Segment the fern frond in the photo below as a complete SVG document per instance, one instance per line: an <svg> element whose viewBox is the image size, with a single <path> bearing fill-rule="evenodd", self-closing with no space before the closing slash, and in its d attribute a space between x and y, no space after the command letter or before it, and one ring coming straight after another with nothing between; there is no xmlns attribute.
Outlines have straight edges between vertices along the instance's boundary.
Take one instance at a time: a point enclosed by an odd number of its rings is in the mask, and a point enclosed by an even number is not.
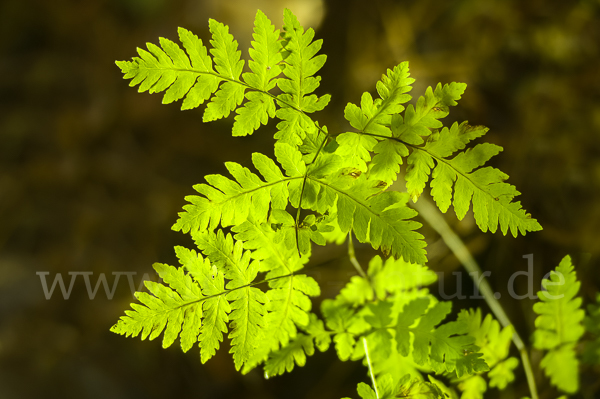
<svg viewBox="0 0 600 399"><path fill-rule="evenodd" d="M233 324L229 336L231 340L231 350L236 368L239 370L245 362L252 358L256 349L262 338L264 329L267 297L260 289L250 286L257 276L258 270L258 262L252 261L248 251L243 251L243 243L235 242L229 233L226 237L220 229L217 234L211 233L202 234L198 233L192 235L196 244L201 250L225 276L229 281L226 286L227 291L222 292L226 294L226 298L230 303L231 309L230 318Z"/></svg>
<svg viewBox="0 0 600 399"><path fill-rule="evenodd" d="M329 347L331 340L330 334L324 329L323 322L318 319L316 315L311 313L310 316L310 323L302 329L307 333L300 333L287 345L271 353L265 363L265 374L268 378L272 376L283 374L285 372L291 372L295 365L302 367L306 362L306 356L312 356L315 351L315 346L322 352L326 351Z"/></svg>
<svg viewBox="0 0 600 399"><path fill-rule="evenodd" d="M479 351L483 354L483 358L491 369L492 368L507 357L509 352L512 336L514 329L511 325L501 329L499 322L489 314L482 320L481 309L477 309L461 310L457 320L466 323L468 330L468 334L475 338L475 345L479 347Z"/></svg>
<svg viewBox="0 0 600 399"><path fill-rule="evenodd" d="M289 340L297 335L297 326L303 327L308 325L309 321L309 312L311 308L310 296L320 296L320 288L317 282L311 277L301 274L294 274L281 278L278 272L281 268L267 274L270 290L266 293L269 300L267 307L268 313L266 318L267 328L267 335L269 338L271 347L284 346L288 344Z"/></svg>
<svg viewBox="0 0 600 399"><path fill-rule="evenodd" d="M406 294L406 291L432 284L437 281L437 274L425 266L407 261L402 258L397 259L387 258L384 263L380 256L376 256L370 261L368 271L378 298L383 299L387 293L394 294L399 293Z"/></svg>
<svg viewBox="0 0 600 399"><path fill-rule="evenodd" d="M484 378L479 375L474 375L462 381L458 384L458 389L462 392L461 399L484 399L484 394L487 390L487 384Z"/></svg>
<svg viewBox="0 0 600 399"><path fill-rule="evenodd" d="M178 28L178 34L187 54L175 43L165 38L160 38L161 48L151 43L147 43L148 51L138 48L139 57L134 57L132 61L116 61L124 76L125 79L132 79L129 85L133 87L139 84L139 92L149 91L151 94L167 90L163 98L163 103L167 104L185 97L181 109L191 109L197 107L207 100L217 90L220 80L212 65L212 60L201 40L195 35L183 28Z"/></svg>
<svg viewBox="0 0 600 399"><path fill-rule="evenodd" d="M247 220L251 211L253 219L260 223L266 222L270 205L273 209L281 209L286 208L291 191L300 192L300 180L303 176L305 166L301 161L297 163L295 158L288 159L287 153L279 157L291 175L285 176L273 160L261 154L255 153L252 157L254 165L266 181L237 163L229 162L225 165L236 180L232 180L220 175L208 175L204 177L210 185L203 184L195 185L194 189L204 196L189 196L185 199L193 204L184 206L185 212L179 214L179 218L172 229L185 232L198 230L202 231L207 229L214 230L219 224L224 227L234 225L240 225ZM276 154L282 154L282 150L276 150Z"/></svg>
<svg viewBox="0 0 600 399"><path fill-rule="evenodd" d="M279 30L275 30L269 19L259 10L256 15L254 26L253 42L248 54L253 58L249 63L251 71L243 74L243 80L251 87L257 90L248 92L245 96L248 101L243 107L238 108L232 132L234 136L244 136L253 133L261 124L266 125L268 118L275 118L276 107L274 97L268 93L276 84L276 77L280 75L282 68L281 42L279 40Z"/></svg>
<svg viewBox="0 0 600 399"><path fill-rule="evenodd" d="M211 43L213 47L210 52L213 56L215 67L220 76L224 81L215 95L208 104L203 116L203 122L207 122L212 121L226 117L242 103L246 86L241 84L239 79L243 69L244 61L240 59L241 52L237 49L238 44L229 32L229 28L225 25L215 20L209 19L209 28L212 35Z"/></svg>
<svg viewBox="0 0 600 399"><path fill-rule="evenodd" d="M550 273L550 279L544 279L541 284L545 290L537 293L538 297L541 301L534 305L533 310L539 315L535 322L536 329L533 335L533 344L536 349L549 350L542 360L541 365L552 384L567 393L576 393L579 388L579 374L578 367L579 363L575 351L575 346L585 331L582 322L585 315L581 307L582 300L577 295L580 285L569 256L565 256L555 270Z"/></svg>
<svg viewBox="0 0 600 399"><path fill-rule="evenodd" d="M439 302L428 309L430 300L426 297L413 300L405 306L402 313L398 316L396 328L396 339L399 353L406 357L412 351L413 360L419 365L428 365L438 372L444 371L449 372L455 371L458 377L467 374L490 370L480 354L476 352L477 348L474 344L475 339L467 334L469 329L465 323L458 321L446 323L440 326L436 327L446 316L451 310L452 302ZM412 327L417 319L419 319L418 325Z"/></svg>
<svg viewBox="0 0 600 399"><path fill-rule="evenodd" d="M431 87L427 88L425 95L420 97L417 102L416 106L409 105L405 113L403 123L395 125L393 129L393 135L403 141L409 144L416 145L424 143L423 137L429 136L433 129L437 129L442 127L442 122L438 120L444 118L449 114L449 106L455 106L460 99L466 88L466 84L453 82L442 86L439 82L434 91Z"/></svg>
<svg viewBox="0 0 600 399"><path fill-rule="evenodd" d="M182 247L176 247L176 252L184 268L178 268L162 264L155 264L154 268L165 284L146 281L145 284L150 293L136 292L135 296L142 304L131 304L133 310L128 312L111 328L111 332L134 337L141 334L142 339L154 339L164 331L163 347L169 347L179 335L182 349L186 353L199 339L202 359L203 363L213 356L223 338L223 334L227 331L226 325L231 307L224 297L224 276L193 250L189 250Z"/></svg>
<svg viewBox="0 0 600 399"><path fill-rule="evenodd" d="M505 236L509 230L516 237L519 232L523 235L527 232L541 230L540 224L522 209L520 202L513 202L513 198L521 194L513 186L503 181L509 177L497 169L490 167L482 167L489 159L500 152L502 148L496 145L485 143L457 154L451 159L446 158L459 150L463 149L468 142L487 133L487 128L470 126L466 121L459 125L455 122L450 129L445 128L440 132L431 135L424 147L415 148L408 158L409 168L406 175L407 187L415 202L429 178L432 169L431 194L442 212L446 212L451 202L459 219L464 218L472 202L475 219L481 230L495 232L499 226Z"/></svg>
<svg viewBox="0 0 600 399"><path fill-rule="evenodd" d="M600 294L597 294L596 299L596 303L588 305L588 314L584 320L584 324L586 331L592 334L593 339L586 343L582 359L585 363L592 364L600 364Z"/></svg>
<svg viewBox="0 0 600 399"><path fill-rule="evenodd" d="M386 374L376 380L377 388L377 393L368 385L364 383L359 383L357 389L358 393L362 399L388 399L403 398L426 399L445 399L444 394L436 384L431 382L427 382L416 378L412 378L410 374L405 375L395 384L391 374Z"/></svg>
<svg viewBox="0 0 600 399"><path fill-rule="evenodd" d="M233 301L231 319L236 315L236 305L241 305L240 312L248 309L257 317L249 320L246 327L241 327L240 322L236 322L233 335L237 337L235 328L242 329L239 335L246 334L249 338L240 339L240 345L251 348L242 350L244 362L254 357L252 343L274 350L287 345L297 334L297 327L306 327L309 323L309 313L312 306L309 296L320 296L320 288L312 277L295 273L303 267L303 262L286 263L281 267L274 268L267 273L266 278L269 288L265 295L255 295L260 305L252 301L253 298L239 297L237 288L246 287L253 282L258 271L258 262L249 260L258 258L247 251L243 251L243 241L234 241L231 235L224 235L220 229L217 234L210 232L193 232L192 236L203 253L210 258L219 269L224 270L225 277L230 280L226 288L233 291L226 298L240 299L240 303ZM249 292L259 291L254 287ZM239 341L233 340L234 345ZM265 303L263 310L261 303ZM272 245L278 245L275 241Z"/></svg>
<svg viewBox="0 0 600 399"><path fill-rule="evenodd" d="M353 353L356 342L356 335L360 332L367 330L369 326L361 317L357 317L355 311L347 304L337 300L326 299L321 304L321 310L327 326L334 334L333 340L339 360L345 361L349 359Z"/></svg>
<svg viewBox="0 0 600 399"><path fill-rule="evenodd" d="M273 160L261 154L253 153L253 163L265 180L236 163L228 162L226 166L236 181L220 175L209 175L205 178L210 185L200 184L193 187L204 196L189 196L185 199L193 204L184 206L185 212L179 214L180 218L172 228L184 232L217 228L219 224L224 227L243 224L250 216L260 224L266 222L270 204L273 210L271 214L274 223L281 225L286 233L288 247L295 246L304 254L308 253L310 241L325 245L325 240L321 233L332 229L313 215L309 215L299 226L292 216L283 210L289 201L295 208L314 209L323 214L336 206L337 222L343 232L348 232L351 228L361 242L370 242L376 250L381 247L385 253L390 252L396 257L402 256L412 263L426 263L423 236L414 231L420 227L420 223L410 220L418 213L407 206L408 197L398 192L380 192L379 181L368 180L363 176L357 179L342 172L332 173L341 163L337 154L323 155L322 160L307 167L299 151L286 143L276 143L275 155L285 171L285 175Z"/></svg>
<svg viewBox="0 0 600 399"><path fill-rule="evenodd" d="M346 118L353 127L359 131L358 133L349 132L338 135L336 139L339 145L337 153L348 160L348 166L354 167L363 172L367 172L367 165L371 160L371 152L375 151L375 161L371 172L374 177L387 182L395 179L398 162L391 165L386 164L387 154L392 146L376 144L381 138L391 136L390 127L393 115L398 114L404 110L403 104L410 100L411 96L405 93L410 91L414 79L409 77L408 62L403 62L392 70L387 70L387 75L383 75L381 80L376 83L377 91L381 98L374 100L367 91L362 95L360 107L350 102L346 107L344 113ZM390 173L394 174L394 179L390 178ZM375 136L365 135L366 132Z"/></svg>
<svg viewBox="0 0 600 399"><path fill-rule="evenodd" d="M326 60L326 54L316 55L322 46L322 39L313 41L315 32L312 28L304 30L293 13L287 8L284 12L284 22L282 36L283 40L285 68L283 70L284 77L278 79L277 84L283 93L277 96L278 103L281 108L276 111L276 116L282 120L277 126L278 132L275 136L276 139L294 146L299 145L304 137L304 129L315 124L306 114L322 110L329 103L330 95L325 95L318 97L313 93L320 84L320 77L315 75L322 67Z"/></svg>
<svg viewBox="0 0 600 399"><path fill-rule="evenodd" d="M476 339L474 343L479 349L483 358L491 369L488 374L490 381L490 386L504 389L506 385L514 380L514 376L513 369L517 367L519 363L517 359L513 357L507 359L512 337L514 330L512 325L501 330L498 322L489 313L482 322L481 309L475 309L463 310L459 313L458 320L465 323L468 328L468 334ZM481 376L476 375L464 380L460 381L459 387L463 392L463 397L482 397L483 393L487 390L487 385Z"/></svg>

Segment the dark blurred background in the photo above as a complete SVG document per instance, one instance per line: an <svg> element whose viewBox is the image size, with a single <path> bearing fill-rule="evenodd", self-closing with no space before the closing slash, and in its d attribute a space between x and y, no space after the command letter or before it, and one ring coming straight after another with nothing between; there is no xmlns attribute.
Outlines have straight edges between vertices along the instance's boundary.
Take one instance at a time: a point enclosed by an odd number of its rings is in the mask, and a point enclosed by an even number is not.
<svg viewBox="0 0 600 399"><path fill-rule="evenodd" d="M259 370L242 377L235 371L227 347L203 366L196 348L184 355L176 344L164 351L159 340L149 343L112 334L108 331L133 300L127 275L136 288L145 276L153 280L153 262L176 264L173 245L192 246L190 237L169 230L193 185L202 182L204 174L223 173L225 160L249 164L251 151L272 153L273 122L250 137L231 139L231 120L201 124L202 109L180 112L179 104L161 105L162 95L138 94L123 78L113 61L130 59L145 42L157 42L160 35L177 41L177 26L183 26L208 40L208 17L229 25L246 58L256 8L262 9L277 27L281 27L283 7L291 8L304 26L312 26L324 41L322 52L328 56L319 93L332 93L332 104L316 117L334 132L349 128L342 117L346 102L358 102L362 91L372 91L384 70L408 59L415 82L413 96L419 96L427 86L455 81L468 83L467 91L446 122L466 120L491 127L486 139L505 148L491 163L511 176L509 182L517 186L523 206L543 225L544 231L514 238L479 231L469 214L459 225L451 210L447 217L485 270L492 271L491 286L503 295L502 303L525 339L533 329L532 299L516 301L508 296L507 282L513 272L528 270L525 255L533 254L535 291L543 275L556 266L563 256L571 253L581 281L584 303L592 301L599 287L600 221L600 2L596 0L551 2L538 0L361 1L345 0L203 0L153 0L31 1L7 0L0 7L0 398L323 398L356 397L356 382L369 380L361 364L338 361L332 351L314 356L291 374L266 381ZM311 272L321 283L324 297L332 297L352 272L343 247L315 253L325 264ZM60 272L68 289L72 272L88 272L93 287L103 272L112 288L115 273L122 273L111 300L101 287L91 300L82 275L76 276L69 299L64 299L57 285L50 300L44 296L40 272L45 272L49 286ZM431 229L424 225L431 265L435 271L460 271L460 266ZM528 394L521 367L515 385L501 396L493 389L487 397L517 397ZM597 375L587 369L583 375L586 397L593 397ZM541 374L536 372L542 397L556 397ZM456 301L456 308L478 306L487 309L482 301ZM527 293L527 277L518 277L516 292ZM456 287L455 275L444 281L446 294ZM363 262L374 253L359 245L359 257ZM461 285L467 294L472 287L467 275ZM534 351L531 356L536 370L541 355Z"/></svg>

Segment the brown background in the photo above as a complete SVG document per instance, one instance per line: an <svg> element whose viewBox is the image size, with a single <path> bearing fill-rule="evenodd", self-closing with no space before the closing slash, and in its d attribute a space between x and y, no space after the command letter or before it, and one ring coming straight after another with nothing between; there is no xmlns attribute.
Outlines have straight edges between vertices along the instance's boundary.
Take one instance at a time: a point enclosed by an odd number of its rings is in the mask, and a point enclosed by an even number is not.
<svg viewBox="0 0 600 399"><path fill-rule="evenodd" d="M131 59L136 47L162 36L175 40L177 26L184 26L207 40L209 16L229 25L246 57L256 7L263 9L277 27L281 27L283 6L291 8L305 26L313 26L324 43L322 52L328 55L320 92L333 94L332 104L317 116L332 132L347 129L342 112L347 101L358 102L362 91L372 91L384 70L408 59L415 82L413 96L438 82L467 82L467 91L447 121L464 120L491 127L486 139L506 148L491 164L511 175L510 181L523 193L519 200L544 227L544 231L516 239L478 231L470 216L455 227L484 269L492 271L492 287L503 295L502 302L521 334L527 338L533 329L532 301L510 299L506 284L511 274L528 266L523 255L534 254L536 291L540 280L565 254L571 254L583 283L581 294L586 304L593 300L599 283L600 173L600 2L591 0L557 2L504 0L402 1L380 0L275 1L57 0L8 0L0 4L0 398L323 398L356 397L356 382L367 381L366 370L359 363L339 362L332 351L309 358L307 366L285 376L265 381L259 370L243 377L236 373L226 349L202 366L196 348L184 355L175 345L164 351L158 341L149 343L114 335L108 330L133 300L124 276L110 301L101 289L91 301L80 275L67 301L57 292L46 301L37 272L62 273L68 283L68 272L93 272L92 283L104 272L112 285L112 272L134 272L137 285L155 262L175 264L173 245L193 245L189 237L169 230L193 185L202 182L204 174L223 173L225 160L248 164L253 151L272 153L273 123L248 138L230 138L231 120L201 124L201 110L179 112L179 104L162 105L160 95L138 94L123 78L113 61ZM352 271L342 248L317 253L321 260L334 259L312 273L323 287L323 297L332 297ZM437 271L458 271L460 266L426 225L422 230L430 244L430 266ZM511 398L527 394L521 368L515 385L501 397ZM587 397L592 397L598 376L588 369L583 375ZM537 371L542 397L556 397ZM486 306L480 301L457 301L455 307ZM447 273L446 294L456 287L455 277ZM362 261L373 255L366 246L357 247ZM527 280L519 277L517 293L525 293ZM473 288L466 275L462 284L467 295ZM535 368L541 354L532 353ZM496 390L486 397L500 397ZM457 223L449 212L449 223Z"/></svg>

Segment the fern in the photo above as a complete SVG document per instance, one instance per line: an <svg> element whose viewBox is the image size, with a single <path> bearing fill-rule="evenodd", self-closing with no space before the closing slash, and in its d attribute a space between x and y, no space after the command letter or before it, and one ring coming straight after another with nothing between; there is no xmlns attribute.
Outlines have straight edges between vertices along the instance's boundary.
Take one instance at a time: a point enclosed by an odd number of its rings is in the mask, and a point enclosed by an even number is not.
<svg viewBox="0 0 600 399"><path fill-rule="evenodd" d="M474 343L482 353L482 357L490 368L490 370L487 374L490 380L489 385L502 390L511 382L515 379L513 371L518 365L519 361L513 357L508 357L509 349L514 330L511 325L501 330L499 322L495 320L488 314L482 321L482 316L480 308L476 310L471 309L467 310L462 310L458 316L458 320L465 323L470 335L476 339ZM462 398L481 398L487 390L487 381L480 375L474 375L468 377L456 380L458 387L463 393Z"/></svg>
<svg viewBox="0 0 600 399"><path fill-rule="evenodd" d="M411 167L407 173L407 187L415 200L420 195L432 169L431 194L439 207L443 212L447 210L451 202L459 219L463 219L472 201L475 219L481 230L495 232L499 224L503 234L507 234L508 228L516 238L518 232L524 234L528 231L536 231L541 229L539 223L523 210L519 202L512 202L520 193L511 185L503 182L509 177L502 172L492 167L482 167L491 157L503 150L499 146L487 143L477 145L471 149L458 153L451 159L446 158L462 148L472 140L485 134L488 129L480 127L473 127L464 122L459 125L455 123L450 129L445 128L430 137L425 145L411 154L408 161ZM454 194L451 192L454 185Z"/></svg>
<svg viewBox="0 0 600 399"><path fill-rule="evenodd" d="M596 295L596 303L588 305L588 315L585 317L584 322L585 329L592 335L593 339L586 343L583 353L583 362L590 364L600 364L600 293Z"/></svg>
<svg viewBox="0 0 600 399"><path fill-rule="evenodd" d="M578 374L579 361L576 357L575 347L584 332L582 322L584 318L584 312L581 308L582 299L576 296L579 290L580 284L576 279L576 275L570 257L566 255L555 270L551 272L550 279L544 279L541 284L546 290L538 292L538 296L541 301L534 305L534 311L539 315L535 320L536 329L533 335L533 344L536 348L548 351L542 360L541 365L552 384L567 393L576 393L579 387Z"/></svg>
<svg viewBox="0 0 600 399"><path fill-rule="evenodd" d="M315 350L326 351L332 346L341 360L362 361L369 371L373 387L360 383L357 392L363 398L458 398L456 388L466 397L481 397L489 385L503 390L513 379L518 360L508 355L512 328L503 329L488 315L483 319L480 311L462 311L456 320L445 321L451 313L452 303L437 300L427 289L438 277L427 265L426 245L410 201L416 202L430 180L431 194L442 213L452 205L460 220L472 206L476 222L482 231L522 234L542 228L514 199L520 193L505 181L508 175L484 164L502 148L485 142L468 149L471 142L487 133L487 128L460 123L444 128L442 121L465 92L465 83L438 84L410 105L412 84L407 61L387 70L375 86L377 94L363 93L358 104L348 103L343 112L349 128L334 133L311 116L327 106L331 96L317 93L320 83L319 71L327 60L313 30L302 27L291 11L285 9L281 31L259 10L256 15L248 63L242 59L238 44L225 25L211 19L209 47L187 29L178 28L180 44L160 37L159 46L149 43L133 60L116 62L127 80L141 92L163 93L163 104L181 100L184 111L206 103L202 119L207 122L233 116L233 136L249 135L276 118L274 158L254 152L251 168L234 162L225 163L229 175L206 175L205 183L197 184L172 229L192 235L198 251L176 246L180 267L154 264L161 282L146 282L147 292L136 292L137 303L111 328L117 334L154 339L162 334L164 348L179 340L184 353L197 344L203 364L215 355L227 337L235 368L245 374L261 364L267 377L279 375L305 365ZM568 275L564 301L542 299L534 345L549 351L542 363L552 382L568 393L578 390L571 377L558 382L555 369L546 358L573 358L573 347L581 335L579 310L567 316L556 310L579 308L573 275L566 265L556 271ZM312 298L322 295L318 283L303 271L310 263L313 246L348 242L350 259L358 274L352 277L335 298L322 300L319 312L313 312ZM385 255L372 257L365 272L354 255L354 238ZM406 192L390 190L399 175L404 164ZM564 322L579 326L570 335L564 333ZM449 379L449 387L433 376Z"/></svg>
<svg viewBox="0 0 600 399"><path fill-rule="evenodd" d="M378 390L376 391L364 383L359 383L357 389L359 396L363 399L385 399L404 398L427 399L443 399L444 395L441 389L435 383L422 381L417 379L411 379L411 376L408 374L402 377L400 381L395 386L391 376L388 373L378 380Z"/></svg>

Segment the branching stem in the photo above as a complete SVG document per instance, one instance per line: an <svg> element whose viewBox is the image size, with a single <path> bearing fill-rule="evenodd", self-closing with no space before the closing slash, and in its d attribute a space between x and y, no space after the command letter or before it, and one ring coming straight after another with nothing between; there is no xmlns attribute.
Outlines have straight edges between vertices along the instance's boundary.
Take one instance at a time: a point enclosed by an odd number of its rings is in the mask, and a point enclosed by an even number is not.
<svg viewBox="0 0 600 399"><path fill-rule="evenodd" d="M500 303L496 298L493 291L481 269L461 239L450 227L435 206L425 198L421 197L417 203L409 202L440 236L471 276L478 278L479 282L475 279L474 281L497 320L505 327L512 324ZM537 389L526 346L521 338L515 330L512 337L513 342L519 351L522 361L532 399L538 399Z"/></svg>

